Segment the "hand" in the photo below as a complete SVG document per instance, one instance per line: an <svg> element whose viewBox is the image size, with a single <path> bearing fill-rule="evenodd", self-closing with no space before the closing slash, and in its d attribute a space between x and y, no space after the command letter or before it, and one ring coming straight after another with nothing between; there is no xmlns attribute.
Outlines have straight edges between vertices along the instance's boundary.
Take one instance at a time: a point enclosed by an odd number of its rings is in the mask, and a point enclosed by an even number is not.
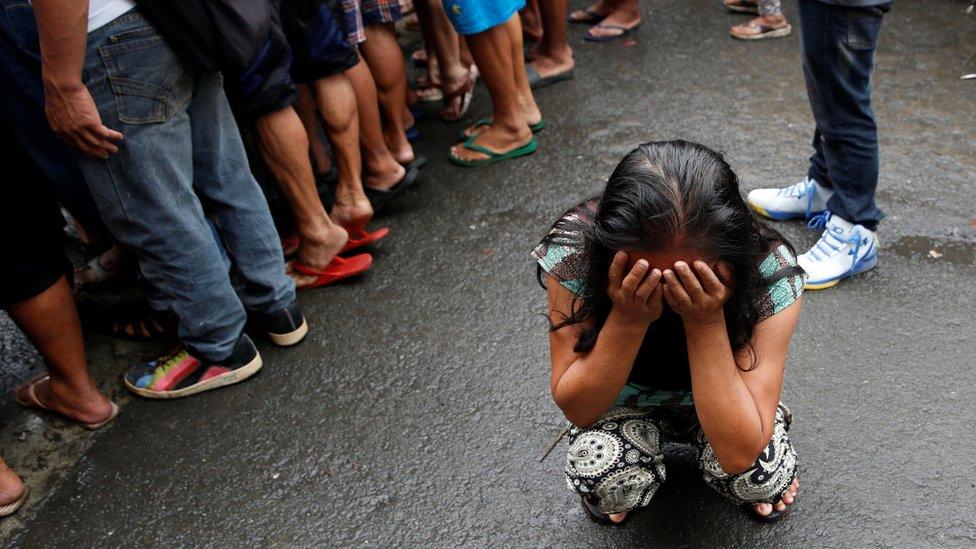
<svg viewBox="0 0 976 549"><path fill-rule="evenodd" d="M657 320L663 312L661 270L655 269L648 273L649 263L642 259L637 261L629 273L623 276L628 257L626 253L621 251L616 253L610 266L608 294L612 302L612 312L618 314L625 322L645 326Z"/></svg>
<svg viewBox="0 0 976 549"><path fill-rule="evenodd" d="M122 134L103 125L93 99L88 89L80 83L78 85L64 88L48 86L46 90L45 111L49 122L56 135L72 147L91 157L105 159L119 150L115 143L123 138Z"/></svg>
<svg viewBox="0 0 976 549"><path fill-rule="evenodd" d="M694 271L687 263L678 261L674 266L674 270L668 269L664 271L664 298L671 309L681 316L686 326L709 326L717 324L724 320L724 305L731 295L729 285L732 279L732 270L728 264L720 261L716 267L718 275L704 261L698 260L693 262Z"/></svg>

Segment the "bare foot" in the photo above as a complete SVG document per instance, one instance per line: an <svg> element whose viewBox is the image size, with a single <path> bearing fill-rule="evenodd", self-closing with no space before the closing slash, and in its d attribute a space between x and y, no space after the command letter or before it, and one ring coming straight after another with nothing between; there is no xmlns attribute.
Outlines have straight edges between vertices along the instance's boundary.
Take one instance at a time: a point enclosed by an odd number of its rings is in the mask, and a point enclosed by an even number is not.
<svg viewBox="0 0 976 549"><path fill-rule="evenodd" d="M598 38L602 38L619 36L626 32L620 29L631 29L641 22L641 18L637 12L632 12L629 10L619 10L613 12L598 24L592 27L587 31L589 35Z"/></svg>
<svg viewBox="0 0 976 549"><path fill-rule="evenodd" d="M87 388L81 388L70 386L53 377L34 384L34 394L38 402L44 407L56 413L81 423L92 424L102 422L114 412L110 401L93 387ZM28 384L15 388L14 395L17 400L25 402L33 402L28 393Z"/></svg>
<svg viewBox="0 0 976 549"><path fill-rule="evenodd" d="M6 463L0 458L0 506L8 505L16 501L23 495L24 489L23 482L17 474L7 467Z"/></svg>
<svg viewBox="0 0 976 549"><path fill-rule="evenodd" d="M329 264L348 240L348 233L343 227L332 224L329 228L312 237L301 236L299 247L296 253L296 257L299 262L309 267L318 269L323 268Z"/></svg>
<svg viewBox="0 0 976 549"><path fill-rule="evenodd" d="M741 38L757 37L764 32L764 27L776 30L786 29L789 25L784 14L777 14L775 15L763 15L755 18L746 23L731 27L730 32L734 37ZM773 36L768 34L767 37ZM786 31L785 34L790 34Z"/></svg>
<svg viewBox="0 0 976 549"><path fill-rule="evenodd" d="M441 90L444 90L444 96L448 93L456 93L456 90L467 88L468 82L476 78L473 69L460 70L457 74L444 74ZM439 116L443 119L451 122L460 120L464 113L462 113L465 99L464 95L458 95L445 101L444 108L439 112Z"/></svg>
<svg viewBox="0 0 976 549"><path fill-rule="evenodd" d="M126 272L130 259L126 251L119 244L115 244L96 258L97 264L105 271L103 272L87 264L74 270L74 282L76 287L81 287L101 283L114 278L124 276Z"/></svg>
<svg viewBox="0 0 976 549"><path fill-rule="evenodd" d="M387 131L384 127L383 135L388 149L398 163L402 165L408 164L416 158L413 149L406 136L405 132ZM404 128L410 128L412 124L409 126L404 124ZM411 122L413 117L409 115Z"/></svg>
<svg viewBox="0 0 976 549"><path fill-rule="evenodd" d="M617 513L607 515L611 521L617 524L621 523L627 517L627 512Z"/></svg>
<svg viewBox="0 0 976 549"><path fill-rule="evenodd" d="M596 14L600 16L606 16L612 11L612 2L601 0L584 9L572 11L569 15L569 19L575 21L587 21L591 20L592 16L591 14Z"/></svg>
<svg viewBox="0 0 976 549"><path fill-rule="evenodd" d="M799 481L797 477L782 496L781 500L774 505L767 503L758 503L753 506L756 513L763 517L769 516L772 511L782 512L789 506L793 504L798 494L799 486Z"/></svg>
<svg viewBox="0 0 976 549"><path fill-rule="evenodd" d="M575 68L575 63L571 49L567 48L567 51L557 56L556 55L544 54L538 51L535 52L533 61L530 63L542 78L546 78L558 74L564 73Z"/></svg>
<svg viewBox="0 0 976 549"><path fill-rule="evenodd" d="M477 136L474 143L495 152L502 154L526 145L532 138L532 133L526 125L516 131L506 128L502 128L499 124L494 124L481 131ZM490 158L486 154L468 149L460 143L452 146L451 151L454 156L463 160L474 161Z"/></svg>
<svg viewBox="0 0 976 549"><path fill-rule="evenodd" d="M336 195L335 204L330 214L331 219L335 224L344 228L350 232L364 229L373 216L373 210L370 202L365 194L358 194Z"/></svg>
<svg viewBox="0 0 976 549"><path fill-rule="evenodd" d="M406 168L391 157L386 157L389 159L384 162L382 166L368 171L363 174L363 186L382 191L388 190L397 184L404 176L406 172Z"/></svg>

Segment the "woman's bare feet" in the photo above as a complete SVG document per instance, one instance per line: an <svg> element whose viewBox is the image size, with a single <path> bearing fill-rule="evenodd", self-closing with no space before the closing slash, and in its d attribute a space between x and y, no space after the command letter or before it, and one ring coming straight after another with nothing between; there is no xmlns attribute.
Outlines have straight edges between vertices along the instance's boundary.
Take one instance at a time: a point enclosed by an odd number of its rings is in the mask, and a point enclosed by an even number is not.
<svg viewBox="0 0 976 549"><path fill-rule="evenodd" d="M83 424L95 424L103 421L114 413L112 403L93 386L89 387L81 387L69 386L58 379L49 377L48 379L35 383L33 392L37 402L43 407L51 411ZM16 388L14 392L15 399L21 402L33 402L29 394L29 383Z"/></svg>
<svg viewBox="0 0 976 549"><path fill-rule="evenodd" d="M0 506L8 505L18 500L23 494L25 489L22 481L18 475L10 469L2 459L0 459Z"/></svg>
<svg viewBox="0 0 976 549"><path fill-rule="evenodd" d="M532 138L532 133L526 125L518 129L503 127L499 124L493 124L482 131L477 135L474 144L484 147L492 151L502 154L526 145ZM462 142L451 147L451 151L454 156L462 160L472 161L483 160L489 158L486 154L465 148Z"/></svg>
<svg viewBox="0 0 976 549"><path fill-rule="evenodd" d="M607 515L610 520L615 523L619 524L624 521L627 516L628 512L624 512L611 514Z"/></svg>
<svg viewBox="0 0 976 549"><path fill-rule="evenodd" d="M773 511L781 512L787 509L787 507L793 504L798 494L799 486L799 480L797 477L782 496L781 500L775 504L763 503L754 504L753 508L759 516L766 517L770 515Z"/></svg>

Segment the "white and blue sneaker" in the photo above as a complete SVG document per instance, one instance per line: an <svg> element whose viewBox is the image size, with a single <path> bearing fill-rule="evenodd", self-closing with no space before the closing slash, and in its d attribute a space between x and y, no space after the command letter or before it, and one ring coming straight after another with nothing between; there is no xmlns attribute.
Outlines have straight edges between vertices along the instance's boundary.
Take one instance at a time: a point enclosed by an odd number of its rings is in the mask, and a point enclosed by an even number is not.
<svg viewBox="0 0 976 549"><path fill-rule="evenodd" d="M824 231L819 240L808 252L799 256L796 261L807 273L805 288L811 290L825 289L837 284L842 280L874 268L878 262L878 240L876 232L871 231L860 225L853 224L826 211L809 222L810 227L825 226Z"/></svg>
<svg viewBox="0 0 976 549"><path fill-rule="evenodd" d="M762 216L776 220L786 220L802 218L809 219L826 211L828 199L833 195L833 191L821 185L814 179L806 178L803 181L781 189L770 188L753 190L748 193L746 200L750 207Z"/></svg>

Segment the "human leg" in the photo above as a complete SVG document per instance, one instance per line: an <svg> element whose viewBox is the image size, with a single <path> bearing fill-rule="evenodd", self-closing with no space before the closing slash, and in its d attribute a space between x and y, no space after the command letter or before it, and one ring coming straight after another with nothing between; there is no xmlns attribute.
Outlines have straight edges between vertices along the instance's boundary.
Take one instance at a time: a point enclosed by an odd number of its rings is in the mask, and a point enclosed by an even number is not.
<svg viewBox="0 0 976 549"><path fill-rule="evenodd" d="M530 66L543 79L571 71L575 65L572 50L567 39L567 20L568 0L539 0L544 32L541 40L533 50Z"/></svg>
<svg viewBox="0 0 976 549"><path fill-rule="evenodd" d="M403 177L406 171L389 150L383 136L376 94L376 87L369 69L362 59L355 66L345 72L353 87L357 102L357 111L359 116L360 142L364 167L363 184L368 187L379 190L388 190L397 184Z"/></svg>
<svg viewBox="0 0 976 549"><path fill-rule="evenodd" d="M666 477L661 448L661 434L656 424L642 409L614 407L592 425L584 429L571 425L569 432L569 447L565 472L565 479L570 490L595 505L599 512L609 516L616 523L623 519L621 515L649 504L654 494Z"/></svg>
<svg viewBox="0 0 976 549"><path fill-rule="evenodd" d="M705 436L699 428L696 439L698 450L698 465L707 484L728 499L738 504L751 506L760 517L768 517L773 512L784 512L796 496L798 467L797 457L787 434L793 415L781 404L777 412L772 438L767 446L757 458L756 463L745 471L730 473L723 470Z"/></svg>
<svg viewBox="0 0 976 549"><path fill-rule="evenodd" d="M412 146L407 139L405 122L407 110L406 99L406 74L403 56L397 41L393 23L367 24L365 30L367 39L360 48L375 82L380 107L383 115L382 124L384 138L388 148L398 162L402 164L409 164L415 158Z"/></svg>

